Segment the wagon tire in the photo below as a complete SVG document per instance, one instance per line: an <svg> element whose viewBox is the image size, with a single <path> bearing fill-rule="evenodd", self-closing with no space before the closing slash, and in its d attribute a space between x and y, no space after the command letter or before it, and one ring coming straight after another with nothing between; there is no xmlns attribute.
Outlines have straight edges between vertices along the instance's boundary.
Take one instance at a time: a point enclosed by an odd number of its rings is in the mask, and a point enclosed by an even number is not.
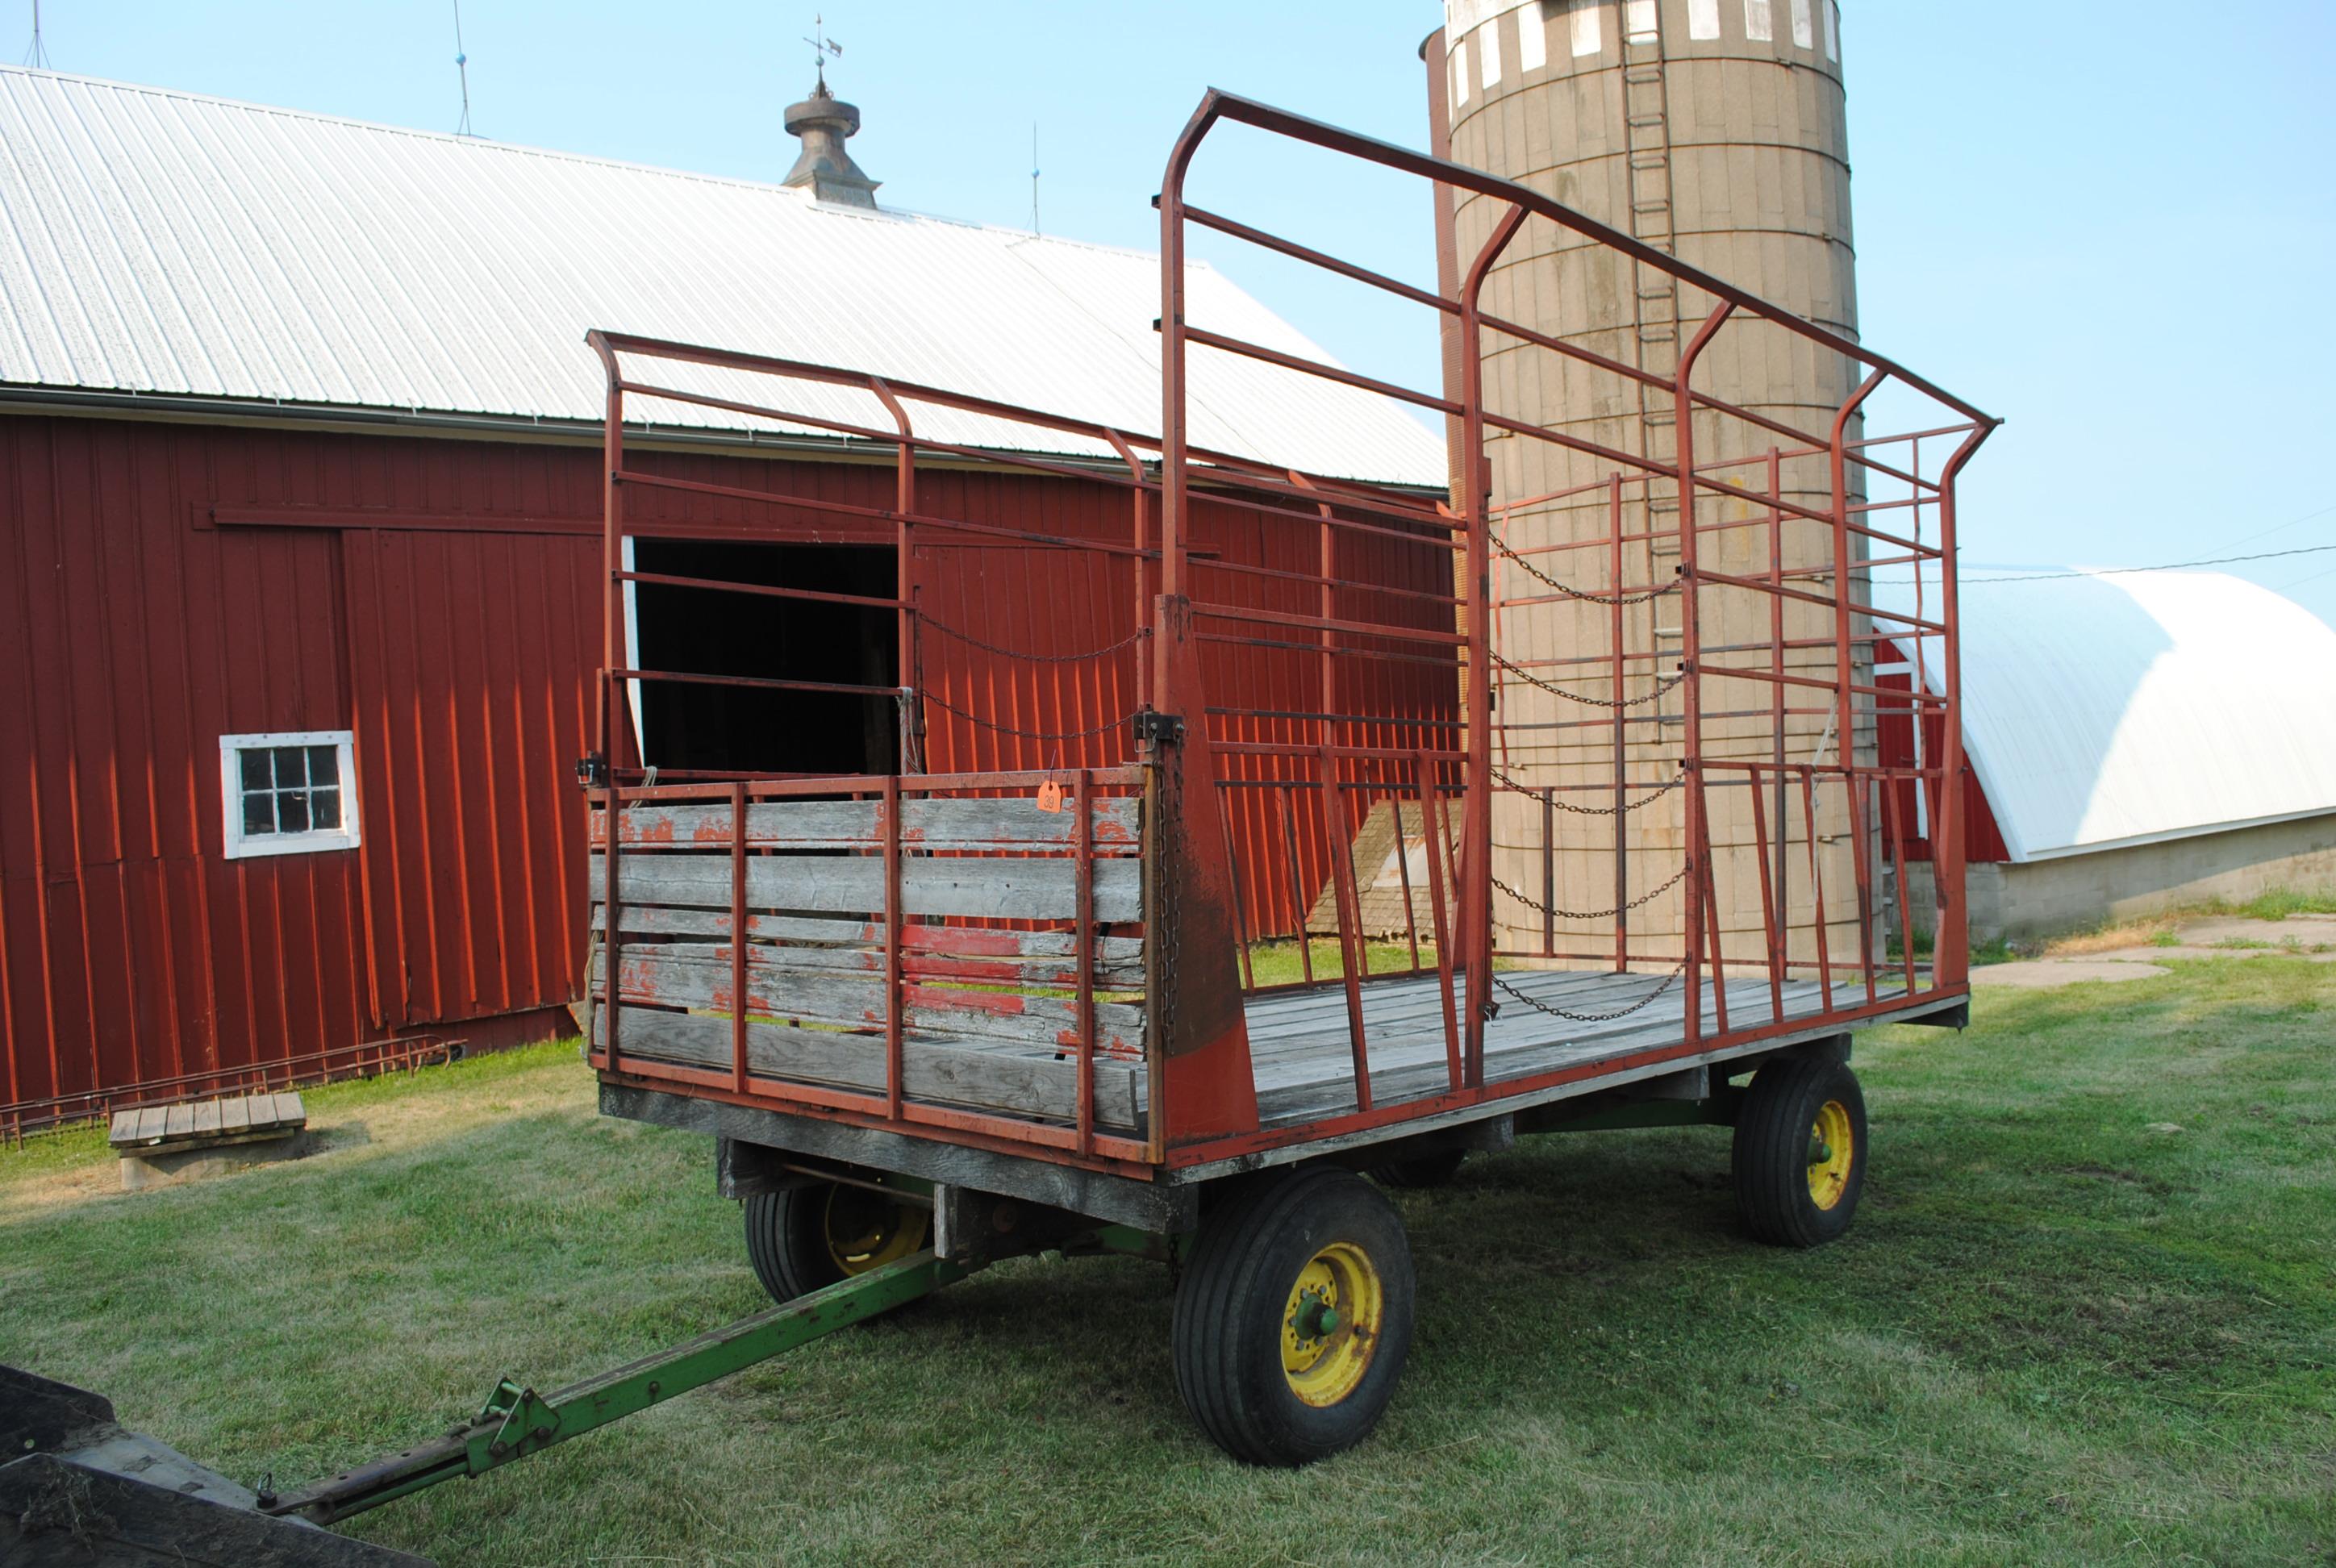
<svg viewBox="0 0 2336 1568"><path fill-rule="evenodd" d="M1854 1072L1844 1063L1806 1057L1772 1060L1755 1074L1739 1110L1734 1135L1732 1162L1736 1194L1744 1222L1755 1237L1771 1244L1807 1249L1834 1241L1849 1230L1862 1193L1867 1151L1867 1124L1862 1092Z"/></svg>
<svg viewBox="0 0 2336 1568"><path fill-rule="evenodd" d="M930 1210L857 1186L823 1182L748 1196L742 1204L749 1266L774 1302L782 1303L914 1252L927 1243L930 1231Z"/></svg>
<svg viewBox="0 0 2336 1568"><path fill-rule="evenodd" d="M1370 1167L1368 1174L1383 1186L1403 1189L1432 1189L1448 1184L1456 1175L1465 1160L1465 1151L1453 1150L1388 1162Z"/></svg>
<svg viewBox="0 0 2336 1568"><path fill-rule="evenodd" d="M1202 1432L1231 1457L1263 1466L1295 1467L1334 1455L1360 1443L1378 1423L1400 1376L1413 1336L1416 1290L1413 1264L1402 1223L1387 1196L1357 1174L1341 1168L1319 1166L1258 1182L1205 1219L1175 1296L1173 1336L1179 1393Z"/></svg>

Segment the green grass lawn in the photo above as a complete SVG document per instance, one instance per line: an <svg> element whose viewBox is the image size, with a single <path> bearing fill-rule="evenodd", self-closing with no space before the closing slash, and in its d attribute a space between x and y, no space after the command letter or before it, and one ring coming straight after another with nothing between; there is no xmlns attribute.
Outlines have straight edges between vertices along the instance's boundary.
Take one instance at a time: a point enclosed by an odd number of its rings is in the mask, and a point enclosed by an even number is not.
<svg viewBox="0 0 2336 1568"><path fill-rule="evenodd" d="M1221 1457L1188 1426L1173 1390L1166 1271L1134 1261L1022 1261L499 1474L387 1505L351 1530L455 1563L1000 1562L2331 1563L2336 1535L2336 968L2279 957L2181 962L2166 979L1984 996L1969 1033L1891 1029L1861 1041L1874 1152L1859 1227L1833 1249L1786 1254L1746 1242L1732 1217L1725 1134L1711 1129L1544 1138L1468 1165L1450 1189L1400 1196L1423 1282L1418 1341L1387 1421L1364 1448L1301 1474L1248 1471ZM98 1134L69 1133L0 1156L0 1359L110 1393L124 1420L241 1477L289 1483L404 1446L470 1412L502 1372L548 1387L754 1310L760 1300L702 1140L594 1117L589 1077L569 1051L547 1047L309 1096L341 1147L314 1159L153 1193L120 1194Z"/></svg>

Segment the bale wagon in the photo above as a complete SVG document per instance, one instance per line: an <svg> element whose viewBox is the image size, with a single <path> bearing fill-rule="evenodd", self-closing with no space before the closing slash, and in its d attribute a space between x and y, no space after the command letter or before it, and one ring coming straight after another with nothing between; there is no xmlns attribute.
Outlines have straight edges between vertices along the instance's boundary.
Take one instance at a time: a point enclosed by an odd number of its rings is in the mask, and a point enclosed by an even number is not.
<svg viewBox="0 0 2336 1568"><path fill-rule="evenodd" d="M1894 363L1516 184L1213 91L1178 139L1161 193L1163 426L1149 435L826 365L595 331L608 378L605 604L596 751L578 765L593 812L587 1051L605 1114L709 1134L719 1188L742 1204L746 1257L777 1304L764 1313L554 1394L508 1381L446 1437L253 1505L324 1523L457 1475L476 1475L1017 1254L1140 1254L1174 1271L1174 1374L1194 1421L1226 1453L1259 1465L1300 1466L1360 1442L1393 1397L1414 1335L1415 1267L1387 1187L1435 1185L1468 1156L1533 1135L1686 1124L1727 1125L1743 1221L1763 1241L1808 1248L1851 1224L1869 1154L1851 1034L1877 1021L1960 1024L1967 1008L1955 646L1955 478L1996 422ZM921 630L916 598L638 570L632 541L651 537L753 541L770 495L688 479L627 433L667 402L861 444L897 467L892 508L788 497L785 507L911 540L968 538L1085 557L1113 605L1105 643L1032 671L1052 699L971 706L917 684L821 685L891 705L902 771L843 776L657 766L639 741L643 693L692 686L789 692L809 682L643 664L628 607L646 586L789 604L844 598L894 618L906 673ZM1500 204L1489 243L1434 291L1385 277L1187 200L1194 154L1231 126ZM1194 443L1186 369L1193 355L1338 381L1445 420L1459 460L1449 496L1302 472ZM1447 386L1407 389L1186 318L1181 280L1196 227L1421 307L1457 335ZM1666 376L1504 317L1484 297L1491 263L1514 244L1606 248L1668 275L1706 312ZM1653 457L1505 413L1483 368L1494 340L1560 373L1660 392L1675 415L1676 453ZM941 476L966 466L1072 473L1124 494L1126 530L1113 538L951 510ZM1854 387L1827 430L1805 431L1698 389L1706 355L1786 352L1837 360ZM1047 759L989 771L920 771L933 705ZM1595 477L1540 495L1496 487L1488 442L1545 443ZM1927 821L1942 918L1927 954L1898 897L1910 813ZM1874 667L1879 640L1941 648L1943 690L1888 685ZM1883 386L1940 412L1905 436L1867 435L1859 416ZM1609 633L1552 648L1503 635L1550 603ZM1303 673L1297 705L1223 680L1264 653ZM1377 551L1449 560L1443 592L1360 568ZM1917 578L1915 614L1876 609L1871 570ZM720 523L647 517L647 495L722 503ZM1932 737L1911 765L1877 762L1878 726ZM1663 617L1669 645L1625 635L1624 609Z"/></svg>

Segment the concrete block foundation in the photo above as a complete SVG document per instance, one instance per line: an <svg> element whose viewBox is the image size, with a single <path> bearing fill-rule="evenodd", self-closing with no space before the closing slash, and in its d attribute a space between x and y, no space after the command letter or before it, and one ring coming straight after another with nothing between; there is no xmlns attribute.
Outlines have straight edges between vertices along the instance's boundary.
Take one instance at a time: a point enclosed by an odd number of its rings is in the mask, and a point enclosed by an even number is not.
<svg viewBox="0 0 2336 1568"><path fill-rule="evenodd" d="M2336 890L2336 812L2312 817L2025 862L1972 864L1967 881L1971 937L1974 942L2054 935L2215 900L2239 903L2280 888L2311 891ZM1918 930L1936 929L1935 891L1927 863L1907 867L1913 916Z"/></svg>

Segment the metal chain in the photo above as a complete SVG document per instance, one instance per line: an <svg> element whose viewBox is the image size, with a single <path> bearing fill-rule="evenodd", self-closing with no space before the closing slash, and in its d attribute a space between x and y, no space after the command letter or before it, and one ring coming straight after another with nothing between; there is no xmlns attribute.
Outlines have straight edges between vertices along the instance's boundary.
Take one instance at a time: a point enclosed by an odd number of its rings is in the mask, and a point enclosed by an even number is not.
<svg viewBox="0 0 2336 1568"><path fill-rule="evenodd" d="M1103 734L1128 724L1133 716L1108 720L1088 728L1064 732L1027 730L1001 724L958 706L927 687L917 694L923 699L962 719L1000 734L1025 739L1042 741L1058 741L1087 738Z"/></svg>
<svg viewBox="0 0 2336 1568"><path fill-rule="evenodd" d="M1636 801L1628 801L1620 806L1587 807L1572 804L1552 794L1548 803L1556 810L1584 816L1614 816L1627 813L1657 801L1679 787L1685 782L1682 773ZM1539 799L1545 793L1517 783L1501 769L1494 767L1490 770L1495 781L1510 792Z"/></svg>
<svg viewBox="0 0 2336 1568"><path fill-rule="evenodd" d="M1683 971L1686 960L1683 957L1652 990L1634 1003L1616 1010L1591 1013L1574 1011L1560 1008L1534 998L1496 975L1494 979L1494 986L1540 1012L1571 1022L1591 1023L1609 1021L1627 1017L1648 1007L1666 992Z"/></svg>
<svg viewBox="0 0 2336 1568"><path fill-rule="evenodd" d="M1488 878L1492 885L1518 901L1537 911L1560 918L1573 920L1595 920L1610 918L1638 909L1683 880L1689 868L1685 862L1672 877L1643 892L1634 900L1609 910L1595 911L1576 911L1556 907L1531 898L1497 878Z"/></svg>
<svg viewBox="0 0 2336 1568"><path fill-rule="evenodd" d="M1004 657L1037 663L1056 664L1078 662L1106 657L1148 636L1148 628L1139 628L1116 642L1097 649L1076 653L1056 655L1030 653L1009 649L988 642L927 615L919 615L920 624L977 648Z"/></svg>
<svg viewBox="0 0 2336 1568"><path fill-rule="evenodd" d="M1582 601L1603 606L1630 605L1647 602L1676 590L1679 585L1677 581L1659 587L1640 594L1617 597L1611 594L1598 594L1575 588L1552 578L1540 570L1497 538L1492 538L1490 541L1494 549L1515 563L1530 575L1562 595Z"/></svg>
<svg viewBox="0 0 2336 1568"><path fill-rule="evenodd" d="M1681 670L1656 686L1652 690L1637 697L1611 699L1583 695L1543 679L1496 652L1490 655L1494 663L1542 690L1584 705L1611 709L1631 707L1659 699L1685 679L1687 671Z"/></svg>

